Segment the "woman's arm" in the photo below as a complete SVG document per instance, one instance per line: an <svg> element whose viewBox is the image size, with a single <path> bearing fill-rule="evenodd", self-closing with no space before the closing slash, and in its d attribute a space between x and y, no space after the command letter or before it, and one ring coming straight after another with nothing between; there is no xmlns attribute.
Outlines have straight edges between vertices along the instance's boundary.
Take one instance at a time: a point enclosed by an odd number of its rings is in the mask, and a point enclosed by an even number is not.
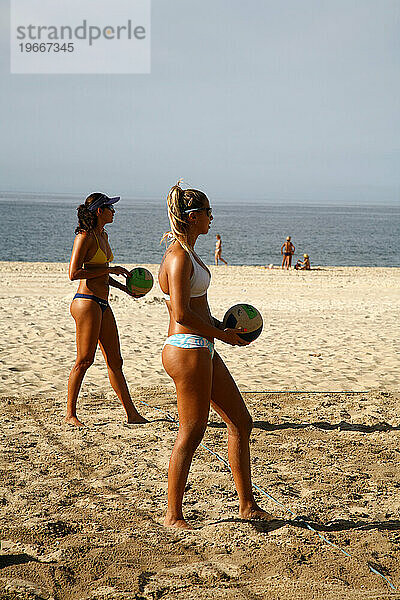
<svg viewBox="0 0 400 600"><path fill-rule="evenodd" d="M118 281L111 277L109 277L109 285L118 289L125 292L129 291L126 285L124 285Z"/></svg>
<svg viewBox="0 0 400 600"><path fill-rule="evenodd" d="M214 317L211 317L213 321L214 325L217 329L223 330L223 323Z"/></svg>
<svg viewBox="0 0 400 600"><path fill-rule="evenodd" d="M130 296L137 299L138 298L142 297L144 295L137 295L131 292L127 286L123 284L122 284L113 278L109 276L109 285L118 289L126 293Z"/></svg>
<svg viewBox="0 0 400 600"><path fill-rule="evenodd" d="M181 325L187 328L192 329L201 335L218 339L232 345L247 345L247 343L238 336L235 330L230 329L222 330L205 321L196 313L190 307L190 280L192 265L190 258L186 253L180 253L170 257L167 271L169 291L173 319Z"/></svg>

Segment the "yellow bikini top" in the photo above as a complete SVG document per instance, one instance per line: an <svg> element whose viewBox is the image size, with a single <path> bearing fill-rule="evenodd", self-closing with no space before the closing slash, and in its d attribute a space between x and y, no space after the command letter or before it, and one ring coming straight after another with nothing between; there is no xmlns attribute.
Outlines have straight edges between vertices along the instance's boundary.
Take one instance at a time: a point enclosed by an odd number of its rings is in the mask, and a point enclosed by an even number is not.
<svg viewBox="0 0 400 600"><path fill-rule="evenodd" d="M95 254L90 260L86 261L85 260L85 264L105 264L112 261L114 257L112 252L111 250L111 254L108 258L100 246L99 241L96 235L93 230L94 236L95 236L98 248Z"/></svg>

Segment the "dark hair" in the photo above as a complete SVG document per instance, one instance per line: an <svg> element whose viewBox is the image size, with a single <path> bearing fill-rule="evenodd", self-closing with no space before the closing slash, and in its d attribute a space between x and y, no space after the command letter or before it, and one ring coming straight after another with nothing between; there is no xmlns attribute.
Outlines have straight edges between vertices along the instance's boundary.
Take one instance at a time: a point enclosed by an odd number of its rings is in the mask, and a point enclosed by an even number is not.
<svg viewBox="0 0 400 600"><path fill-rule="evenodd" d="M163 237L162 241L172 234L172 237L179 241L184 248L188 250L187 244L188 228L189 227L186 210L199 208L203 208L208 199L206 195L201 191L193 189L181 189L181 179L170 190L167 197L167 203L168 215L171 227L171 231L166 233Z"/></svg>
<svg viewBox="0 0 400 600"><path fill-rule="evenodd" d="M77 209L78 221L78 225L75 230L75 234L81 233L86 231L89 232L93 231L97 225L97 217L96 212L91 212L88 208L93 202L104 194L98 193L92 193L86 198L85 203L80 205Z"/></svg>

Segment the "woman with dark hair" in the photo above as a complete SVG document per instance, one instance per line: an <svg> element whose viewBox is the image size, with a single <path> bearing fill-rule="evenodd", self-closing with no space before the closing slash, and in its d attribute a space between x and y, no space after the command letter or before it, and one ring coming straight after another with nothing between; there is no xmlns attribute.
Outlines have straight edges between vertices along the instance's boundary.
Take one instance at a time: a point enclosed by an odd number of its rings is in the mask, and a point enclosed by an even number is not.
<svg viewBox="0 0 400 600"><path fill-rule="evenodd" d="M162 353L162 362L167 373L173 380L176 388L179 419L179 430L170 461L168 476L168 508L164 525L180 528L189 528L182 511L183 496L193 455L201 440L207 427L210 404L228 425L228 454L236 488L239 496L239 515L246 519L255 518L268 519L272 518L256 504L252 491L250 463L249 438L252 427L252 420L237 386L221 358L214 350L214 338L218 339L228 344L242 346L247 344L238 334L240 330L224 329L221 323L211 316L207 298L207 290L210 284L211 274L194 250L197 236L208 233L213 216L207 196L201 191L190 189L183 190L178 182L169 192L167 202L171 231L162 238L172 237L172 242L166 250L160 267L159 282L165 297L170 319L168 334Z"/></svg>
<svg viewBox="0 0 400 600"><path fill-rule="evenodd" d="M113 286L133 296L126 286L111 277L110 274L128 276L129 272L122 266L109 267L109 263L114 259L104 226L113 222L115 210L113 205L119 201L119 197L110 198L101 193L93 193L87 197L86 202L78 207L78 223L69 268L69 276L71 280L79 280L78 290L72 301L70 311L76 325L77 358L69 377L66 422L76 426L84 426L77 417L76 410L77 399L83 379L87 370L93 362L98 342L107 365L110 382L126 412L128 423L142 423L147 421L137 411L132 402L126 381L122 369L122 360L118 332L114 316L108 301L109 287Z"/></svg>

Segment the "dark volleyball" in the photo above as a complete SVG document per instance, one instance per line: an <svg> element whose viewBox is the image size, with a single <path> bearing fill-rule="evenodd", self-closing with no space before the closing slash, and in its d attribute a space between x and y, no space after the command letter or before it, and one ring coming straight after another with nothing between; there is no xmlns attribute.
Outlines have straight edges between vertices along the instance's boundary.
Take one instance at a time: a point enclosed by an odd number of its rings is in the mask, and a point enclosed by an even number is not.
<svg viewBox="0 0 400 600"><path fill-rule="evenodd" d="M241 328L248 330L246 332L237 334L244 340L250 342L255 340L261 334L263 327L263 320L261 314L254 306L247 304L237 304L228 309L223 318L223 324L224 328L230 328L234 329Z"/></svg>
<svg viewBox="0 0 400 600"><path fill-rule="evenodd" d="M127 277L126 284L128 288L131 293L137 296L143 296L151 290L153 286L153 277L150 271L143 267L136 267L130 271L129 277Z"/></svg>

